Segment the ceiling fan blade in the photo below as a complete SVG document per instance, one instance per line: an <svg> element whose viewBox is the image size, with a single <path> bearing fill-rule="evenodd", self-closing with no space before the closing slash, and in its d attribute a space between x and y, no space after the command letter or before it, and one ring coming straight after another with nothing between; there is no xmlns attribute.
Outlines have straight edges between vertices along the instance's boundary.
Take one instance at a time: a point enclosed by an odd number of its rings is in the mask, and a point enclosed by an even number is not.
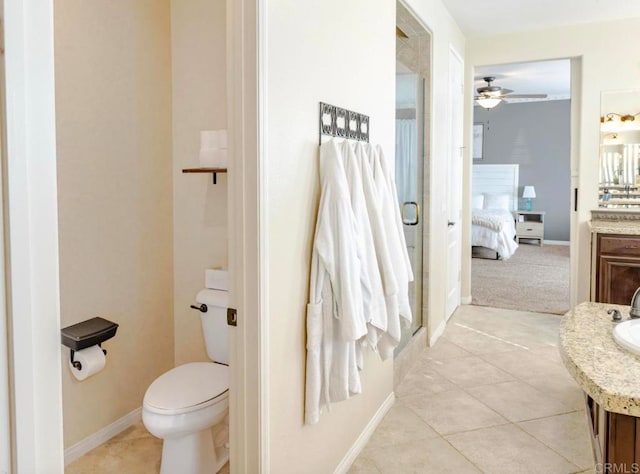
<svg viewBox="0 0 640 474"><path fill-rule="evenodd" d="M478 90L478 94L477 97L486 98L499 98L503 97L502 91L501 90L493 91L482 91Z"/></svg>
<svg viewBox="0 0 640 474"><path fill-rule="evenodd" d="M544 99L542 98L547 98L547 94L510 94L507 96L503 98L507 99L536 98Z"/></svg>
<svg viewBox="0 0 640 474"><path fill-rule="evenodd" d="M502 95L507 94L509 94L513 92L514 91L509 89L503 88L502 89L501 87L500 92Z"/></svg>

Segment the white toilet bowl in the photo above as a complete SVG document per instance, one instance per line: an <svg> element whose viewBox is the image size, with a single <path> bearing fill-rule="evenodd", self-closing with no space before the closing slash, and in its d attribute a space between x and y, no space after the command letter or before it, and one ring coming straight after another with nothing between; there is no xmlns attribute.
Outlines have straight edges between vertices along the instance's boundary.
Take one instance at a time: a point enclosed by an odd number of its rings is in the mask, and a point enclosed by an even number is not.
<svg viewBox="0 0 640 474"><path fill-rule="evenodd" d="M212 435L212 427L225 419L228 412L228 366L211 362L197 362L179 366L158 377L149 387L144 397L142 415L144 425L150 433L163 440L161 474L208 474L217 472L228 460L228 449L223 446L216 449Z"/></svg>

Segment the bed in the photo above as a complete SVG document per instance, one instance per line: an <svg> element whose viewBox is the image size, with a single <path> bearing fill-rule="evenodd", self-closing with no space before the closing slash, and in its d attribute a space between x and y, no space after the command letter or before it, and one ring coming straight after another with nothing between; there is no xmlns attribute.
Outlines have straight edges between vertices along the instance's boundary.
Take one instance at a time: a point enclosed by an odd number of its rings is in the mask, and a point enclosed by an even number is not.
<svg viewBox="0 0 640 474"><path fill-rule="evenodd" d="M472 195L472 230L471 235L472 247L481 247L490 249L496 253L496 257L505 260L511 257L517 249L518 245L515 240L516 232L513 211L517 209L519 165L473 165Z"/></svg>

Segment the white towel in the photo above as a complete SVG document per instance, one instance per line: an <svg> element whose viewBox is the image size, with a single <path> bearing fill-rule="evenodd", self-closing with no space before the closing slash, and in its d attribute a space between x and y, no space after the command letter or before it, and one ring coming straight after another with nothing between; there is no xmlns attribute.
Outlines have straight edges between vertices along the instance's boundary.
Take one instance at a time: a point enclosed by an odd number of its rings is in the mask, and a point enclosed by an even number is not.
<svg viewBox="0 0 640 474"><path fill-rule="evenodd" d="M227 156L227 150L219 149L215 150L211 149L201 150L200 151L199 159L201 167L208 168L227 168L228 163Z"/></svg>

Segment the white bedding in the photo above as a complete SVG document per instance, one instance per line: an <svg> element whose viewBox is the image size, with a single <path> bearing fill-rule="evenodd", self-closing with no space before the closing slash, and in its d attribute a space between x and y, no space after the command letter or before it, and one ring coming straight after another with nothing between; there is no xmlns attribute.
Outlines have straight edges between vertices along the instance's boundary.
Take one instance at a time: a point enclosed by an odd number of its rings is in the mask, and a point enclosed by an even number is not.
<svg viewBox="0 0 640 474"><path fill-rule="evenodd" d="M514 239L516 234L515 224L512 213L508 210L492 209L473 209L472 214L472 246L481 246L495 250L503 260L510 258L516 250L518 246Z"/></svg>

